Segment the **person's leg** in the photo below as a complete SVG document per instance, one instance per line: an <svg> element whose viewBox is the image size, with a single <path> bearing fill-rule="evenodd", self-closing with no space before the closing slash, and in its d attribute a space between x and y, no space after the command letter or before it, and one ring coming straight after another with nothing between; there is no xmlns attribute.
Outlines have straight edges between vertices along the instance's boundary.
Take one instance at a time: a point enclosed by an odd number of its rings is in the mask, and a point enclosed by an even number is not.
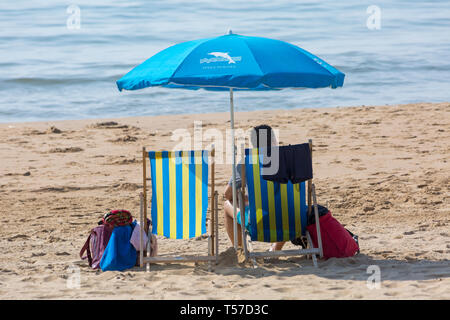
<svg viewBox="0 0 450 320"><path fill-rule="evenodd" d="M234 246L234 228L233 223L234 217L233 206L231 202L227 200L226 200L224 204L224 209L225 215L224 213L225 221L225 227L229 238L233 246ZM237 224L238 240L238 246L242 246L241 235L241 229L240 224Z"/></svg>

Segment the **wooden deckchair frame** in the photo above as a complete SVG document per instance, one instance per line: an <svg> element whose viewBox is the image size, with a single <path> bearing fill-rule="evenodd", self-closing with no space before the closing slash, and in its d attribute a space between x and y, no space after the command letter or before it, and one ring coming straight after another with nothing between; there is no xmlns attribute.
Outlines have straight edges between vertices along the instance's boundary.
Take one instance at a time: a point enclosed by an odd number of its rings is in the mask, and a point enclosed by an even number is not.
<svg viewBox="0 0 450 320"><path fill-rule="evenodd" d="M151 226L147 226L147 209L148 205L147 200L147 195L146 158L149 156L144 146L142 150L143 176L143 191L140 195L140 249L139 256L140 267L143 268L145 263L147 271L150 271L150 264L153 263L202 262L208 262L210 272L212 269L212 262L218 263L219 246L218 231L218 193L215 189L215 148L213 144L210 154L211 165L208 165L208 169L211 168L210 203L210 222L207 226L208 242L208 255L190 255L174 256L150 257L150 241L152 230ZM144 257L144 250L143 235L146 231L149 240L147 244L146 257Z"/></svg>
<svg viewBox="0 0 450 320"><path fill-rule="evenodd" d="M314 211L318 241L318 247L314 248L309 232L306 230L306 235L308 246L310 248L295 250L280 250L276 251L254 252L252 247L252 241L249 233L244 226L245 226L245 214L242 214L245 210L245 204L243 200L244 199L246 184L246 170L245 165L242 165L242 186L238 196L239 196L239 205L241 213L241 234L244 252L246 260L252 259L254 267L256 267L256 258L268 258L284 256L311 255L312 257L313 263L316 268L318 268L316 254L323 258L323 250L321 237L319 217L316 198L315 187L311 179L307 181L308 198L308 218L314 205ZM243 149L241 155L243 158L241 163L245 164L245 153ZM310 138L309 142L310 152L312 158L312 141Z"/></svg>

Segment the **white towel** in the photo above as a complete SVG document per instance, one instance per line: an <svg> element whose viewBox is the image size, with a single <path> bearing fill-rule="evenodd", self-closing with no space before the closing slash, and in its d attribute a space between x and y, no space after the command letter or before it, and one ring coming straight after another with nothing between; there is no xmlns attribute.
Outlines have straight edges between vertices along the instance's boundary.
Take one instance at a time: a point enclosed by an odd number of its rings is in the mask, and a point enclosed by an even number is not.
<svg viewBox="0 0 450 320"><path fill-rule="evenodd" d="M130 239L130 242L134 247L137 251L140 251L140 225L138 221L136 225L137 226L135 226ZM147 233L146 235L144 231L143 237L144 251L146 247L148 242L148 238Z"/></svg>

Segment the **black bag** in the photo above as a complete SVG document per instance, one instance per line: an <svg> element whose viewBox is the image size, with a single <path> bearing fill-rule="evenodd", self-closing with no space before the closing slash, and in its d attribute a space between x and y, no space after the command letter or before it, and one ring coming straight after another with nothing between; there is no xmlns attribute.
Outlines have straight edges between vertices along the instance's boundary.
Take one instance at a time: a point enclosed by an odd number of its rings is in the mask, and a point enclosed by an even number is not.
<svg viewBox="0 0 450 320"><path fill-rule="evenodd" d="M307 226L314 224L315 224L315 210L313 205L312 208L310 215L308 217L307 222ZM328 208L318 204L317 206L318 208L318 212L319 218L325 215L329 212L329 210Z"/></svg>

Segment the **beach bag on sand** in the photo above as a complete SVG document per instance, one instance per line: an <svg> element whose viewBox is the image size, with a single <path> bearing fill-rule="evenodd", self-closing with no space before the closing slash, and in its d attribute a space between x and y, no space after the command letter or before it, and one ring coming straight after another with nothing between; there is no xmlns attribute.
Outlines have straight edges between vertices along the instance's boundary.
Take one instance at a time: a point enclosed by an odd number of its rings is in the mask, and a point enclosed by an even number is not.
<svg viewBox="0 0 450 320"><path fill-rule="evenodd" d="M114 227L108 243L105 249L99 265L102 271L122 271L131 268L135 265L137 257L137 253L130 240L135 223L131 225L119 226Z"/></svg>
<svg viewBox="0 0 450 320"><path fill-rule="evenodd" d="M106 224L98 226L91 230L90 234L82 248L80 252L80 258L84 260L84 259L88 259L89 265L91 267L94 269L98 269L104 252L107 246L113 230L113 227ZM86 256L83 256L85 252L86 252Z"/></svg>
<svg viewBox="0 0 450 320"><path fill-rule="evenodd" d="M333 257L339 258L355 256L355 254L359 252L359 246L357 242L357 236L353 235L346 229L332 216L330 210L326 214L319 217L321 237L322 241L324 260ZM318 247L316 226L314 222L306 227L311 236L314 247Z"/></svg>
<svg viewBox="0 0 450 320"><path fill-rule="evenodd" d="M107 224L111 226L111 227L122 226L130 225L133 221L133 218L130 212L122 209L123 210L112 210L104 215L103 219L102 220L103 224Z"/></svg>
<svg viewBox="0 0 450 320"><path fill-rule="evenodd" d="M297 246L302 246L302 250L307 248L307 242L306 237L298 237L298 238L291 240L291 243ZM329 213L329 209L328 208L321 205L317 204L319 218ZM313 207L311 212L307 219L307 226L312 225L315 227L315 218L314 207Z"/></svg>

